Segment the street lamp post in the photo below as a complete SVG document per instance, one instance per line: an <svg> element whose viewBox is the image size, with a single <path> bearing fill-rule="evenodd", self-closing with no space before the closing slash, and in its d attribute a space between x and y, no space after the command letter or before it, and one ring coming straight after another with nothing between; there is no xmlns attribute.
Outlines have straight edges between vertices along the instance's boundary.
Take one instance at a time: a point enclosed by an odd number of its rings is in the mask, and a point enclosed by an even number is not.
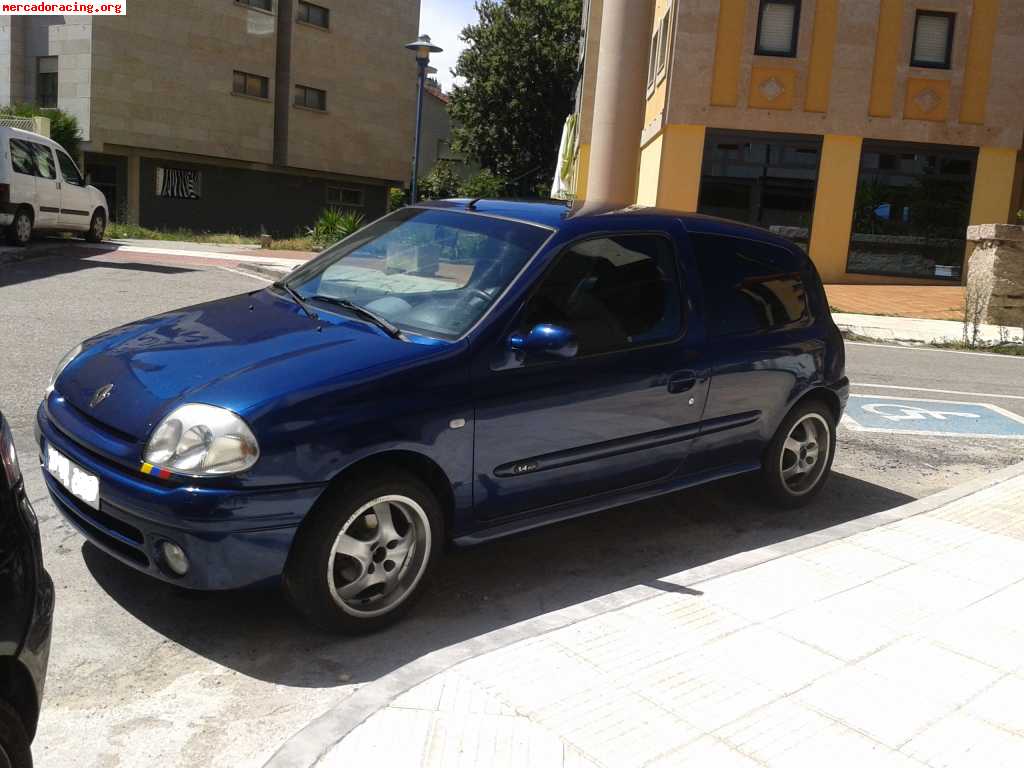
<svg viewBox="0 0 1024 768"><path fill-rule="evenodd" d="M406 49L415 52L418 69L416 113L414 147L412 163L411 184L411 202L415 203L417 199L418 165L420 148L422 109L422 104L430 53L440 53L442 48L431 43L429 35L421 34L418 39L405 45Z"/></svg>

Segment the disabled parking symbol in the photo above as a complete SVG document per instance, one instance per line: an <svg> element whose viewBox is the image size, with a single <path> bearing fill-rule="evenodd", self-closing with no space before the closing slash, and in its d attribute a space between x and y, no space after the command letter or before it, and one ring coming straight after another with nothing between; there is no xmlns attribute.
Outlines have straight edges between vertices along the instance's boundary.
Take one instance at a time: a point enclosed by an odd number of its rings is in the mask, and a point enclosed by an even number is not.
<svg viewBox="0 0 1024 768"><path fill-rule="evenodd" d="M947 436L1009 438L1024 439L1024 418L992 404L855 394L851 395L843 421L844 425L855 431Z"/></svg>

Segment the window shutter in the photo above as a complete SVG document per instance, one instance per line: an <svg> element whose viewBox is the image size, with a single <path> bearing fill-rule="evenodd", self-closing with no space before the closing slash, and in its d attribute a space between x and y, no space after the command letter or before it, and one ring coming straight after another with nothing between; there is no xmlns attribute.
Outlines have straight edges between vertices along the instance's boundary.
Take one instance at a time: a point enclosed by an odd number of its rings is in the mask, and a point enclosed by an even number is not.
<svg viewBox="0 0 1024 768"><path fill-rule="evenodd" d="M796 5L789 3L766 2L762 9L758 47L762 52L788 54L793 52L793 32L796 19Z"/></svg>
<svg viewBox="0 0 1024 768"><path fill-rule="evenodd" d="M914 61L928 64L947 65L947 58L948 42L950 30L950 20L949 16L921 15L917 19L913 57Z"/></svg>

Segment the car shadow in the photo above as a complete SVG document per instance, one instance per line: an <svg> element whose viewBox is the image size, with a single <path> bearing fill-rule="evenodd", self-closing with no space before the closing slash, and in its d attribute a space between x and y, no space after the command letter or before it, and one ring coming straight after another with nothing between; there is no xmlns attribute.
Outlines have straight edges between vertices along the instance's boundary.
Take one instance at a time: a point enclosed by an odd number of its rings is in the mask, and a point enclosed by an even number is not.
<svg viewBox="0 0 1024 768"><path fill-rule="evenodd" d="M54 240L30 245L22 258L7 262L0 262L0 287L6 287L55 276L74 273L96 268L125 270L163 274L175 274L199 271L195 268L170 266L151 263L102 260L93 258L118 251L116 246L107 244L95 245L86 247L71 241Z"/></svg>
<svg viewBox="0 0 1024 768"><path fill-rule="evenodd" d="M336 637L309 628L290 610L277 588L208 593L190 592L139 574L91 545L82 547L86 566L105 592L135 617L173 641L217 663L260 680L297 687L333 687L348 682L369 682L430 651L548 612L640 584L678 590L660 579L691 568L907 503L912 497L836 472L820 494L806 509L782 512L753 500L748 479L738 478L562 523L472 548L451 550L439 565L422 598L405 619L380 633L359 637Z"/></svg>

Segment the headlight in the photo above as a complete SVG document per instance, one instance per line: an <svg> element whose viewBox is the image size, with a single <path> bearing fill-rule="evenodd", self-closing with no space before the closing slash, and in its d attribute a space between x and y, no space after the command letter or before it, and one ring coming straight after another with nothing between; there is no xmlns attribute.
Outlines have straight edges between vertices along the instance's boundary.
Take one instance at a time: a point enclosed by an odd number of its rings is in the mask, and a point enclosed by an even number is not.
<svg viewBox="0 0 1024 768"><path fill-rule="evenodd" d="M240 417L227 409L203 404L186 404L176 409L159 423L146 446L143 459L147 463L179 474L197 477L241 472L253 466L259 457L258 444L250 429Z"/></svg>
<svg viewBox="0 0 1024 768"><path fill-rule="evenodd" d="M58 364L54 372L50 378L49 382L45 391L47 397L54 389L56 381L65 368L82 352L83 348L81 343L74 348L65 354L65 355Z"/></svg>

